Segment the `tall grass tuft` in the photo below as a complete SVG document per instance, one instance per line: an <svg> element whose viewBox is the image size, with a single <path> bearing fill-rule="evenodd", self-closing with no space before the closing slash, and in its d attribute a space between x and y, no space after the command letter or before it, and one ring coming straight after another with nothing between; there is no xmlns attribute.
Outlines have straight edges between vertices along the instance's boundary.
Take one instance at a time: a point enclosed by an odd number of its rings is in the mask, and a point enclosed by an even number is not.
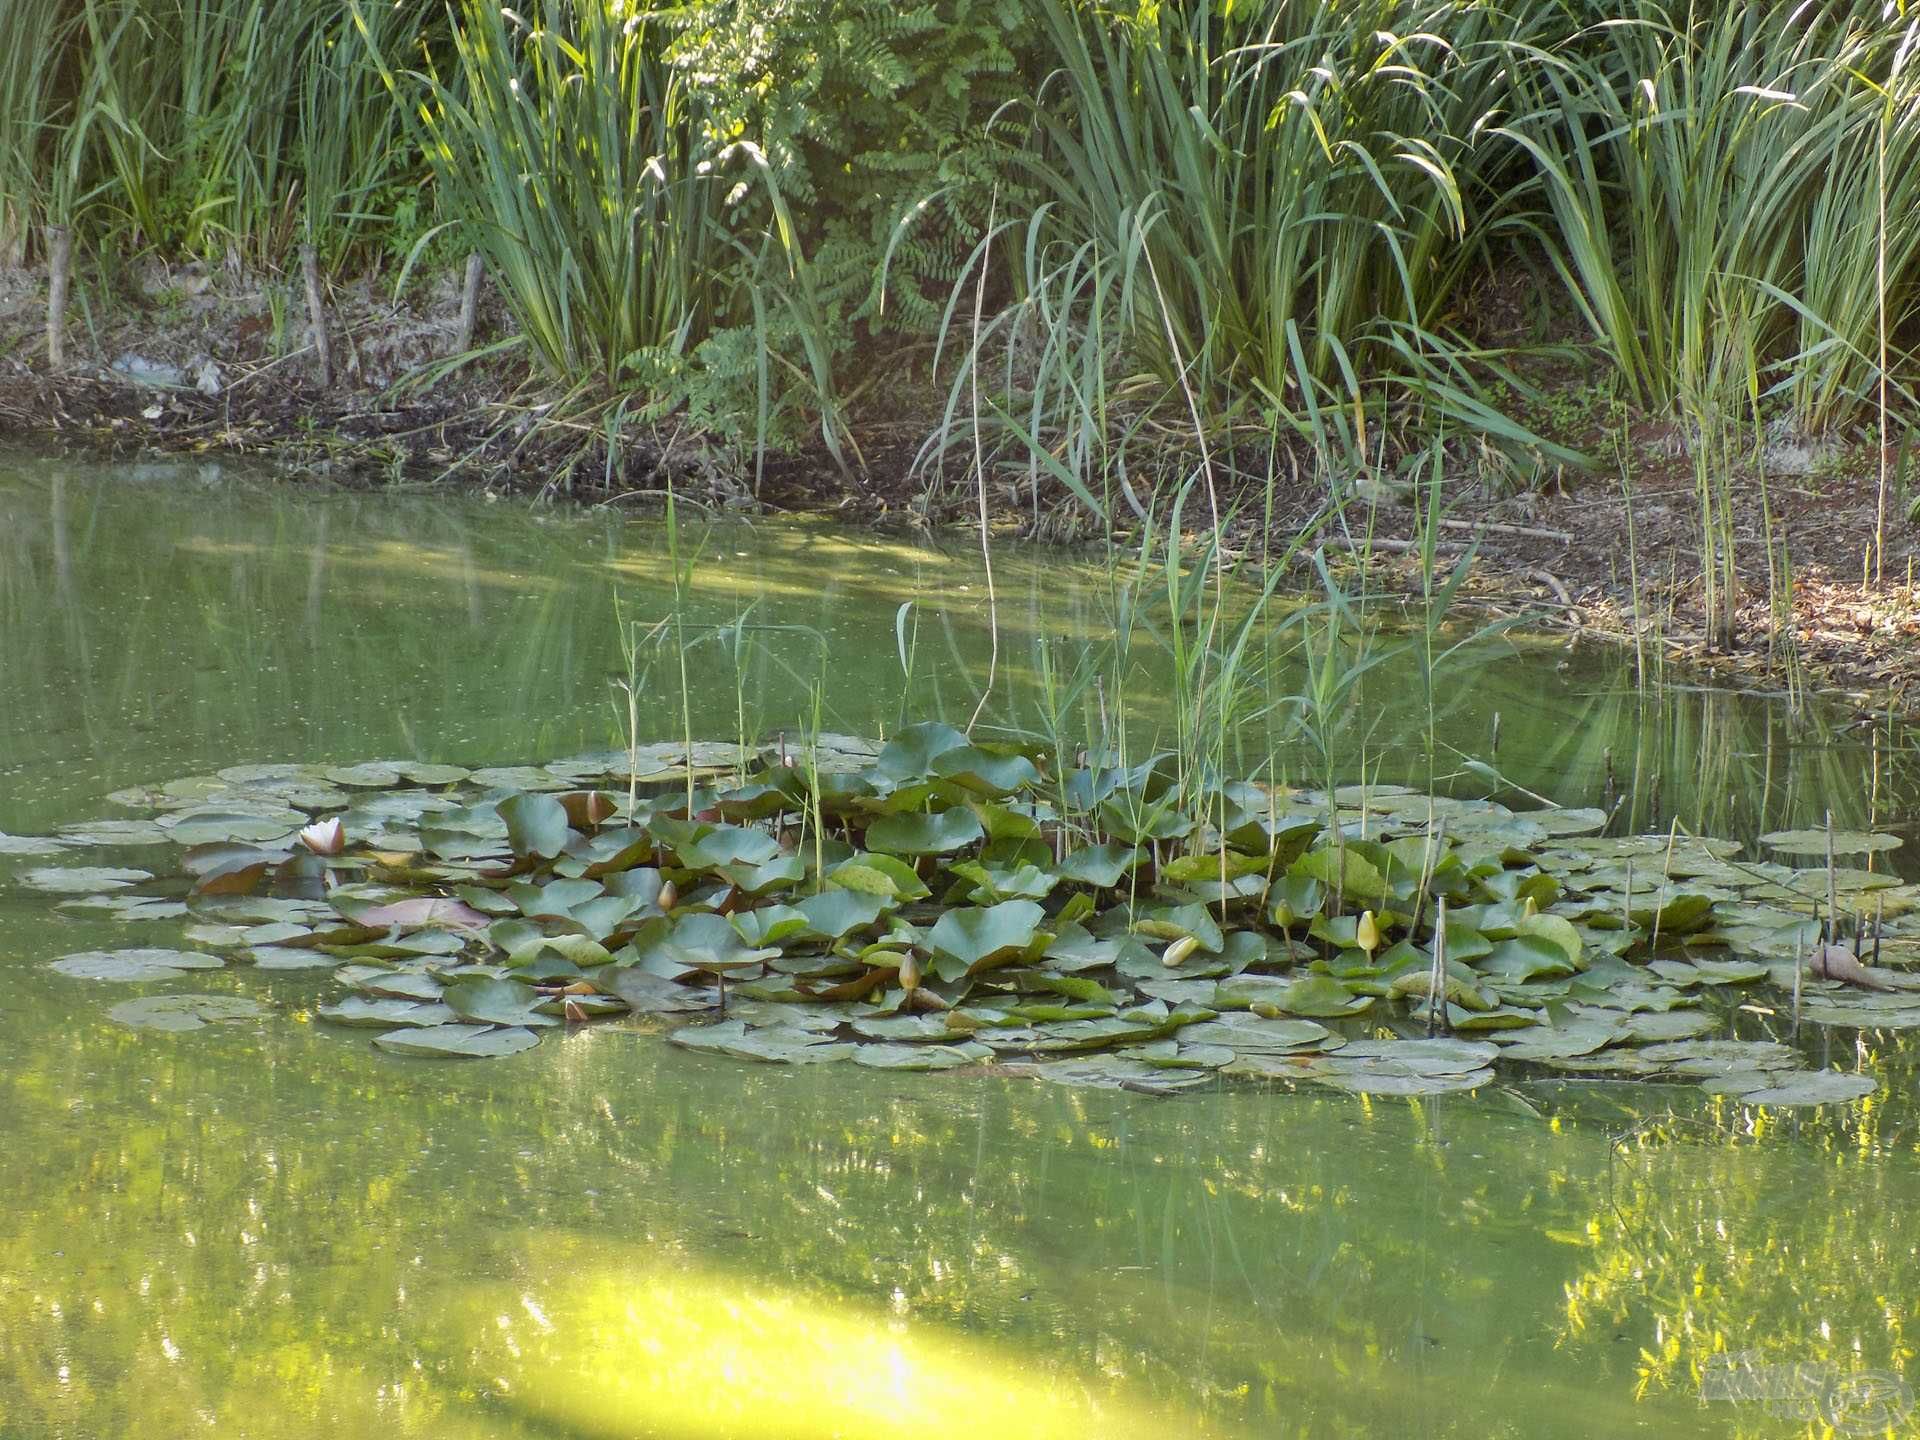
<svg viewBox="0 0 1920 1440"><path fill-rule="evenodd" d="M1864 416L1880 372L1876 349L1877 147L1887 147L1888 281L1894 329L1908 332L1920 313L1920 76L1910 59L1920 24L1877 6L1783 0L1741 5L1666 5L1657 0L1616 0L1597 21L1523 71L1531 99L1504 131L1534 155L1561 271L1578 308L1634 401L1699 426L1753 415L1759 398L1784 394L1800 427L1817 431Z"/></svg>

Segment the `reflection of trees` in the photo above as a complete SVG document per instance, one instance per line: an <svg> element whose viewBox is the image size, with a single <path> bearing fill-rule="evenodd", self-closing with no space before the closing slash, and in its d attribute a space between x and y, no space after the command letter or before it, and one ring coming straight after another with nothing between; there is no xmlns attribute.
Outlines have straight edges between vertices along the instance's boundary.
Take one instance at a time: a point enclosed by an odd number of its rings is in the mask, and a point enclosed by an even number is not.
<svg viewBox="0 0 1920 1440"><path fill-rule="evenodd" d="M1908 1220L1917 1176L1912 1117L1883 1103L1764 1113L1712 1098L1623 1135L1608 1186L1593 1192L1584 1231L1587 1257L1567 1289L1562 1339L1571 1354L1610 1343L1621 1330L1637 1337L1637 1386L1647 1396L1694 1397L1714 1355L1748 1352L1765 1366L1830 1366L1841 1375L1867 1370L1913 1375L1916 1296L1920 1296L1920 1261ZM1909 1074L1915 1059L1911 1038L1868 1048L1865 1060ZM1780 1426L1755 1404L1719 1416L1725 1428Z"/></svg>
<svg viewBox="0 0 1920 1440"><path fill-rule="evenodd" d="M5 1094L8 1152L39 1156L33 1171L10 1170L0 1220L0 1427L169 1437L246 1409L256 1434L447 1433L462 1422L519 1434L497 1397L549 1383L543 1367L470 1324L491 1297L530 1297L556 1317L577 1310L605 1265L688 1275L909 1321L920 1338L967 1335L1023 1376L1115 1392L1168 1415L1198 1410L1221 1433L1481 1435L1500 1416L1530 1435L1588 1435L1595 1414L1628 1405L1631 1376L1557 1364L1533 1334L1556 1314L1570 1252L1540 1235L1563 1211L1558 1166L1592 1161L1597 1144L1543 1141L1536 1122L1501 1122L1483 1105L1366 1105L1237 1091L1165 1103L979 1076L881 1077L843 1066L794 1071L691 1056L617 1029L552 1040L522 1059L466 1067L396 1062L349 1040L292 1025L149 1038L83 1019L55 1043L26 1050Z"/></svg>

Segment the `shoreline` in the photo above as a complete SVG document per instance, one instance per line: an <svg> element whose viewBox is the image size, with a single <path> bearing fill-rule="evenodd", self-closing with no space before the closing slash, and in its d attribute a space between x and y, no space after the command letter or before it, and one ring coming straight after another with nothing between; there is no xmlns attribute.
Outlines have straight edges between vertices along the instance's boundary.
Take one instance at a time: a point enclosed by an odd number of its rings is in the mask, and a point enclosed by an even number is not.
<svg viewBox="0 0 1920 1440"><path fill-rule="evenodd" d="M937 496L911 472L921 430L904 416L865 425L859 461L843 467L822 451L766 455L756 494L754 456L728 452L680 425L625 426L612 448L583 423L546 419L554 399L530 382L521 363L494 355L430 380L461 328L459 291L446 276L401 306L364 283L334 293L335 343L347 358L331 388L310 377L310 355L262 322L272 308L270 287L169 272L168 304L151 310L125 306L100 316L64 374L32 362L43 280L29 271L0 272L0 436L26 445L124 457L158 454L246 456L323 471L332 482L372 487L401 480L551 501L618 504L636 511L675 492L716 510L813 513L873 532L978 529L972 484ZM1738 581L1731 646L1708 641L1695 467L1674 427L1642 422L1614 437L1585 385L1564 377L1534 419L1585 410L1565 431L1589 453L1625 455L1625 474L1564 474L1550 487L1499 494L1487 480L1452 479L1436 555L1442 575L1472 546L1475 560L1459 598L1491 614L1527 614L1527 624L1642 650L1648 664L1678 662L1741 687L1828 694L1866 715L1920 716L1920 529L1906 519L1907 496L1889 495L1881 584L1871 583L1871 549L1879 511L1878 457L1862 444L1778 445L1767 485L1735 484L1730 522ZM1318 518L1329 557L1364 557L1373 592L1419 599L1422 515L1413 495L1377 486L1327 522L1325 488L1310 478L1258 487L1224 476L1222 503L1240 516L1271 516L1270 544L1282 547ZM1069 542L1088 538L1087 517L1066 495L1037 497L1009 486L988 500L996 534ZM1262 520L1229 519L1230 542L1244 552L1262 543ZM505 317L483 307L483 334L500 335Z"/></svg>

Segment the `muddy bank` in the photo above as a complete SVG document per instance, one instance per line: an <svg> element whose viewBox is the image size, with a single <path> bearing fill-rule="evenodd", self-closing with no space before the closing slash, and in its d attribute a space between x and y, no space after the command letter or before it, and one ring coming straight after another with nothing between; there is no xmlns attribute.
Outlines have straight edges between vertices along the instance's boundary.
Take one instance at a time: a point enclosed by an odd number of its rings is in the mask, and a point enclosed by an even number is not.
<svg viewBox="0 0 1920 1440"><path fill-rule="evenodd" d="M151 263L118 278L112 296L79 294L68 323L68 368L56 376L45 366L45 275L0 270L0 435L20 442L131 455L156 452L263 456L289 472L351 484L457 484L537 498L644 506L667 490L715 508L831 511L849 522L879 527L972 525L972 493L963 487L929 495L910 469L924 427L906 416L874 419L861 431L857 461L843 465L822 452L755 458L672 422L624 426L614 446L589 422L554 418L552 396L512 347L510 321L482 291L472 339L492 352L453 366L462 333L461 277L449 274L395 296L381 277L328 289L325 298L335 376L322 386L298 278ZM1752 476L1735 483L1733 531L1740 580L1730 639L1706 634L1696 485L1691 461L1672 427L1641 423L1627 429L1626 473L1562 473L1552 487L1506 493L1484 482L1456 486L1439 551L1446 564L1475 548L1465 600L1481 613L1515 614L1582 638L1636 646L1649 665L1673 660L1763 688L1843 691L1863 710L1914 713L1920 706L1920 542L1904 486L1890 488L1878 578L1872 548L1881 510L1879 457L1867 443L1784 441L1770 451L1765 494ZM1411 497L1383 490L1357 497L1315 536L1333 556L1365 557L1375 587L1417 593L1419 517ZM998 523L1008 534L1069 531L1074 514L1005 486ZM1323 510L1325 490L1310 478L1273 497L1273 543L1282 544ZM1567 379L1534 419L1594 453L1615 453L1611 434L1567 432L1564 414L1591 390ZM1239 511L1267 514L1264 493ZM1258 533L1241 526L1240 544L1259 545Z"/></svg>

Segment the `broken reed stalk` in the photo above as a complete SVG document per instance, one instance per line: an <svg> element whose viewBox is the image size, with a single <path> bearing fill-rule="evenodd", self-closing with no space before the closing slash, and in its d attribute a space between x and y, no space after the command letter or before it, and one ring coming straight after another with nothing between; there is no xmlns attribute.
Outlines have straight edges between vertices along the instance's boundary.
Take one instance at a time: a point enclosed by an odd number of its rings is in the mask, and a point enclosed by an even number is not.
<svg viewBox="0 0 1920 1440"><path fill-rule="evenodd" d="M1445 1002L1446 986L1446 966L1445 959L1447 900L1444 895L1437 900L1437 913L1433 947L1433 960L1429 984L1429 1002L1427 1018L1427 1034L1431 1038L1436 1032Z"/></svg>
<svg viewBox="0 0 1920 1440"><path fill-rule="evenodd" d="M1676 816L1671 823L1669 841L1664 858L1661 889L1654 910L1654 915L1649 944L1649 957L1656 953L1660 936L1660 923L1670 887L1671 863L1677 839L1678 821Z"/></svg>
<svg viewBox="0 0 1920 1440"><path fill-rule="evenodd" d="M299 253L312 341L316 354L319 384L324 388L330 388L334 382L333 360L316 250L312 243L302 243Z"/></svg>
<svg viewBox="0 0 1920 1440"><path fill-rule="evenodd" d="M1445 847L1447 818L1443 816L1430 833L1428 843L1423 853L1423 866L1416 898L1416 903L1409 929L1409 937L1416 937L1421 922L1427 897Z"/></svg>
<svg viewBox="0 0 1920 1440"><path fill-rule="evenodd" d="M70 283L71 251L71 229L65 225L48 225L45 232L50 267L46 325L49 369L56 373L64 371L67 359L66 350L65 317Z"/></svg>
<svg viewBox="0 0 1920 1440"><path fill-rule="evenodd" d="M472 349L477 322L477 313L481 287L485 272L484 258L476 250L467 258L457 330L452 351L456 355L463 354Z"/></svg>

